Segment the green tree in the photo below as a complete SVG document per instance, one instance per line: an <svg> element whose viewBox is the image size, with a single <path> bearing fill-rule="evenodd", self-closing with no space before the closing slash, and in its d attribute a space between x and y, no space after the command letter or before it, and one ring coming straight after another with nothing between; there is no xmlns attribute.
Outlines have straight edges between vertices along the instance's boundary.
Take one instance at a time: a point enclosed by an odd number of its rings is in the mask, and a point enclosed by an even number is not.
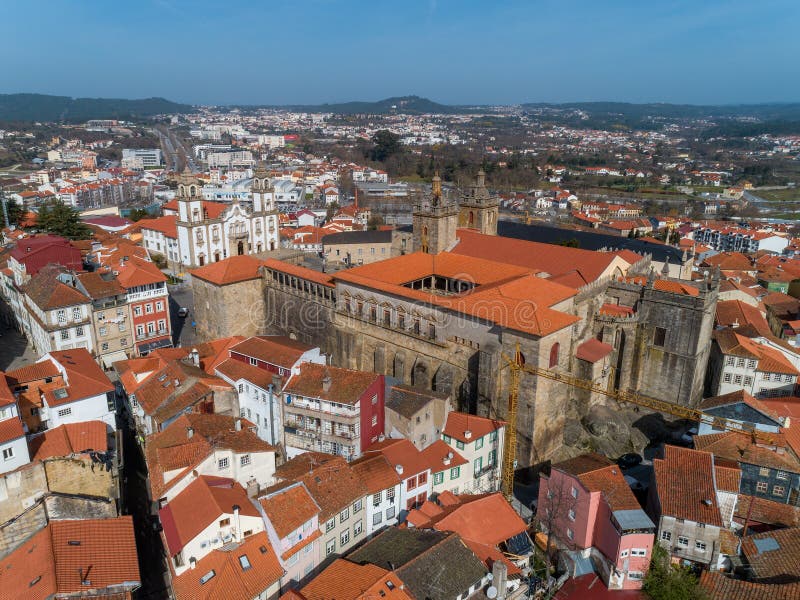
<svg viewBox="0 0 800 600"><path fill-rule="evenodd" d="M369 230L376 230L380 226L384 225L384 220L382 216L378 214L374 214L369 218L367 226Z"/></svg>
<svg viewBox="0 0 800 600"><path fill-rule="evenodd" d="M9 224L13 226L18 226L25 218L26 212L25 207L7 198L5 200ZM0 217L3 215L0 212Z"/></svg>
<svg viewBox="0 0 800 600"><path fill-rule="evenodd" d="M655 543L650 568L643 584L643 590L651 600L706 600L707 596L702 588L698 584L698 579L689 568L671 564L669 555L665 549L658 544Z"/></svg>
<svg viewBox="0 0 800 600"><path fill-rule="evenodd" d="M58 200L54 200L46 203L40 207L37 217L37 225L40 230L74 240L91 238L92 233L91 229L85 223L81 222L79 213L77 209L69 206Z"/></svg>
<svg viewBox="0 0 800 600"><path fill-rule="evenodd" d="M140 220L148 218L151 216L149 212L142 208L135 208L130 211L128 218L132 221L136 222Z"/></svg>
<svg viewBox="0 0 800 600"><path fill-rule="evenodd" d="M371 160L383 162L391 156L402 152L402 146L400 143L400 136L387 130L379 130L372 138L374 145L369 154Z"/></svg>

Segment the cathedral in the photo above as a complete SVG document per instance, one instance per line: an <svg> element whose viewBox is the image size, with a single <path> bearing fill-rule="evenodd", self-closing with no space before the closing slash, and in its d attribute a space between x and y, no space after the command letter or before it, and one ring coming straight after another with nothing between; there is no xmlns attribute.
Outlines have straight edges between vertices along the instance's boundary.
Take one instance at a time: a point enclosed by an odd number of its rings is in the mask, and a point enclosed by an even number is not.
<svg viewBox="0 0 800 600"><path fill-rule="evenodd" d="M176 200L177 207L172 214L177 214L176 224L177 242L181 264L191 268L219 261L231 256L254 254L275 250L279 246L278 217L273 192L267 172L262 166L257 169L254 175L248 206L235 199L231 204L203 200L200 183L190 173L180 175Z"/></svg>
<svg viewBox="0 0 800 600"><path fill-rule="evenodd" d="M486 188L484 174L479 172L474 184L456 194L444 194L438 175L433 181L430 193L413 205L413 230L405 237L398 235L399 251L387 260L327 274L269 259L263 268L265 322L261 333L286 335L321 347L335 365L379 372L415 386L451 394L462 410L501 419L506 418L510 378L505 359L519 347L525 363L594 381L605 388L637 390L649 396L694 407L701 399L718 289L717 280L687 281L655 273L650 258L626 250L598 252L497 236L498 200ZM607 400L559 382L523 374L520 384L517 459L523 467L555 456L563 444L567 408L577 406L578 413Z"/></svg>

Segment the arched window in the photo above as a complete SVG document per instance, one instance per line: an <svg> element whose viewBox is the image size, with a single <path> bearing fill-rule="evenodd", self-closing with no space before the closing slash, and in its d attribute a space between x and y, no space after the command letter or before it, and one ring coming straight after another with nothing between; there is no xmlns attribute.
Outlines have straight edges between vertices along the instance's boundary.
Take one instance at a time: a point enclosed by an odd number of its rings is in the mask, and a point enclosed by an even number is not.
<svg viewBox="0 0 800 600"><path fill-rule="evenodd" d="M469 218L468 222L469 226L473 226L474 224L474 213L475 212L471 211L469 213Z"/></svg>
<svg viewBox="0 0 800 600"><path fill-rule="evenodd" d="M549 368L557 367L559 360L559 356L560 344L556 341L551 348L549 362Z"/></svg>

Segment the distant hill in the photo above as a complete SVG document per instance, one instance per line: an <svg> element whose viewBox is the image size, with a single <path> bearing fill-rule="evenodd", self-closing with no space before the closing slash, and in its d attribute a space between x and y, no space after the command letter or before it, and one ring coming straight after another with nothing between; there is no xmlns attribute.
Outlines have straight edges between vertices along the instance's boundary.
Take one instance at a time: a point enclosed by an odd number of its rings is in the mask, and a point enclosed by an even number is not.
<svg viewBox="0 0 800 600"><path fill-rule="evenodd" d="M168 113L187 113L193 110L191 106L172 102L162 98L151 98L134 100L94 98L75 98L60 96L20 93L22 94L0 94L0 121L57 121L78 122L90 119L128 119Z"/></svg>
<svg viewBox="0 0 800 600"><path fill-rule="evenodd" d="M604 129L614 128L649 129L659 129L665 120L691 119L696 120L708 119L717 122L716 126L707 128L706 136L723 135L758 135L762 133L787 134L800 132L800 103L774 103L739 105L693 105L658 103L648 103L638 104L618 102L580 102L576 103L528 103L521 105L523 109L532 112L542 111L546 119L561 124Z"/></svg>
<svg viewBox="0 0 800 600"><path fill-rule="evenodd" d="M413 96L394 97L373 102L363 101L355 101L351 102L313 105L296 105L266 106L262 108L277 108L306 112L324 112L347 115L358 114L373 114L377 115L390 114L463 114L479 112L479 110L471 107L447 105L441 104L428 99L412 95ZM248 106L243 108L261 108L261 107Z"/></svg>

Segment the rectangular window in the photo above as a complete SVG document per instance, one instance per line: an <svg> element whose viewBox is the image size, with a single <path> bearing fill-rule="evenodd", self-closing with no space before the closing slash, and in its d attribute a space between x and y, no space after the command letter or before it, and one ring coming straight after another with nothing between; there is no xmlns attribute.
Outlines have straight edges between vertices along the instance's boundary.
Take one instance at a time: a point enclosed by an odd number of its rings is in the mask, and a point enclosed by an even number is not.
<svg viewBox="0 0 800 600"><path fill-rule="evenodd" d="M727 356L725 361L725 365L728 366L733 366L735 362L735 358L732 356Z"/></svg>
<svg viewBox="0 0 800 600"><path fill-rule="evenodd" d="M379 511L373 515L373 526L377 525L381 523L383 517L382 513Z"/></svg>
<svg viewBox="0 0 800 600"><path fill-rule="evenodd" d="M109 344L105 342L101 344L101 351L107 351L109 348Z"/></svg>
<svg viewBox="0 0 800 600"><path fill-rule="evenodd" d="M756 366L756 360L752 359L749 359L747 363L747 367L750 369L754 369Z"/></svg>
<svg viewBox="0 0 800 600"><path fill-rule="evenodd" d="M65 409L61 409L57 412L59 417L63 417L71 415L73 409L69 408L63 408Z"/></svg>
<svg viewBox="0 0 800 600"><path fill-rule="evenodd" d="M433 483L434 485L438 485L442 483L444 479L444 472L434 473Z"/></svg>
<svg viewBox="0 0 800 600"><path fill-rule="evenodd" d="M741 385L743 378L743 376L738 374L734 376L734 384L737 385Z"/></svg>
<svg viewBox="0 0 800 600"><path fill-rule="evenodd" d="M229 459L227 458L222 458L218 460L218 470L224 470L228 468L229 466Z"/></svg>
<svg viewBox="0 0 800 600"><path fill-rule="evenodd" d="M153 312L153 307L152 303L147 303L145 306L145 313L148 314L152 314Z"/></svg>
<svg viewBox="0 0 800 600"><path fill-rule="evenodd" d="M104 326L99 328L99 334L102 336L106 336L107 334L107 327Z"/></svg>
<svg viewBox="0 0 800 600"><path fill-rule="evenodd" d="M73 320L77 321L81 320L81 309L77 307L73 309Z"/></svg>
<svg viewBox="0 0 800 600"><path fill-rule="evenodd" d="M770 469L767 467L760 467L759 470L759 476L764 477L769 477L770 473Z"/></svg>
<svg viewBox="0 0 800 600"><path fill-rule="evenodd" d="M574 538L574 533L572 529L571 528L567 528L567 536L569 540L573 540Z"/></svg>
<svg viewBox="0 0 800 600"><path fill-rule="evenodd" d="M736 362L736 366L739 368L741 368L745 366L745 359L743 358L738 358Z"/></svg>
<svg viewBox="0 0 800 600"><path fill-rule="evenodd" d="M460 475L460 467L454 467L450 469L450 480L454 480L458 478Z"/></svg>
<svg viewBox="0 0 800 600"><path fill-rule="evenodd" d="M776 476L777 479L786 480L788 480L788 473L784 471L777 471Z"/></svg>
<svg viewBox="0 0 800 600"><path fill-rule="evenodd" d="M464 450L464 443L461 441L457 441L456 444L457 449L460 450Z"/></svg>
<svg viewBox="0 0 800 600"><path fill-rule="evenodd" d="M354 514L360 512L362 509L362 500L360 499L353 504L353 510Z"/></svg>
<svg viewBox="0 0 800 600"><path fill-rule="evenodd" d="M474 474L477 476L480 472L482 470L483 462L483 457L477 457L474 461Z"/></svg>
<svg viewBox="0 0 800 600"><path fill-rule="evenodd" d="M342 523L349 519L349 508L347 508L342 511L341 512L339 516L340 523Z"/></svg>
<svg viewBox="0 0 800 600"><path fill-rule="evenodd" d="M161 312L165 309L164 308L163 302L159 301L157 302L156 303L155 308L157 312Z"/></svg>
<svg viewBox="0 0 800 600"><path fill-rule="evenodd" d="M646 556L647 552L646 549L637 548L633 548L632 550L631 548L631 556L642 557Z"/></svg>
<svg viewBox="0 0 800 600"><path fill-rule="evenodd" d="M689 542L688 538L684 536L678 536L677 541L678 544L684 546L688 546Z"/></svg>
<svg viewBox="0 0 800 600"><path fill-rule="evenodd" d="M695 546L696 550L701 552L705 552L706 550L706 543L701 541L696 541Z"/></svg>
<svg viewBox="0 0 800 600"><path fill-rule="evenodd" d="M226 518L219 521L219 527L225 527L230 526L230 518Z"/></svg>
<svg viewBox="0 0 800 600"><path fill-rule="evenodd" d="M386 510L386 517L387 521L393 519L395 516L395 512L396 510L394 506L392 506L387 509Z"/></svg>
<svg viewBox="0 0 800 600"><path fill-rule="evenodd" d="M628 557L629 553L630 552L626 549L620 552L620 558L624 558Z"/></svg>
<svg viewBox="0 0 800 600"><path fill-rule="evenodd" d="M251 457L249 454L245 454L240 457L240 466L246 466L251 464Z"/></svg>
<svg viewBox="0 0 800 600"><path fill-rule="evenodd" d="M748 387L752 386L753 382L753 378L750 376L746 376L744 379L744 384L747 388Z"/></svg>
<svg viewBox="0 0 800 600"><path fill-rule="evenodd" d="M395 491L394 487L393 487L386 490L386 494L387 498L390 502L392 502L395 496Z"/></svg>
<svg viewBox="0 0 800 600"><path fill-rule="evenodd" d="M763 381L770 381L771 379L771 374L769 373L763 373L762 377Z"/></svg>
<svg viewBox="0 0 800 600"><path fill-rule="evenodd" d="M334 539L327 541L326 548L326 556L330 555L334 553L336 548L335 539Z"/></svg>
<svg viewBox="0 0 800 600"><path fill-rule="evenodd" d="M134 316L138 316L137 317L142 315L142 309L141 305L138 305L133 308Z"/></svg>
<svg viewBox="0 0 800 600"><path fill-rule="evenodd" d="M7 447L2 450L2 455L4 460L9 460L13 458L14 456L14 452L12 447Z"/></svg>
<svg viewBox="0 0 800 600"><path fill-rule="evenodd" d="M732 379L732 374L730 373L725 373L723 377L723 381L726 383L731 383Z"/></svg>
<svg viewBox="0 0 800 600"><path fill-rule="evenodd" d="M326 523L326 533L329 532L334 529L335 525L335 518L330 518Z"/></svg>
<svg viewBox="0 0 800 600"><path fill-rule="evenodd" d="M661 535L661 539L666 541L670 541L671 539L671 532L669 531L662 531Z"/></svg>
<svg viewBox="0 0 800 600"><path fill-rule="evenodd" d="M416 485L421 486L427 483L427 472L422 472L418 477L418 481Z"/></svg>
<svg viewBox="0 0 800 600"><path fill-rule="evenodd" d="M382 492L379 492L373 495L373 504L374 506L378 506L381 502L382 498Z"/></svg>
<svg viewBox="0 0 800 600"><path fill-rule="evenodd" d="M350 539L349 529L341 533L340 538L340 543L342 548L348 544Z"/></svg>
<svg viewBox="0 0 800 600"><path fill-rule="evenodd" d="M84 334L84 328L83 326L80 326L76 327L76 336L78 337L82 337Z"/></svg>
<svg viewBox="0 0 800 600"><path fill-rule="evenodd" d="M416 477L412 477L406 480L406 489L408 490L412 489L416 487Z"/></svg>
<svg viewBox="0 0 800 600"><path fill-rule="evenodd" d="M786 490L785 486L781 485L775 485L773 486L772 495L774 496L783 497L785 494Z"/></svg>
<svg viewBox="0 0 800 600"><path fill-rule="evenodd" d="M658 347L662 347L665 345L666 333L666 329L661 327L656 327L654 331L653 338L653 345Z"/></svg>
<svg viewBox="0 0 800 600"><path fill-rule="evenodd" d="M373 415L372 418L371 423L373 427L377 426L378 422L378 418L377 415Z"/></svg>
<svg viewBox="0 0 800 600"><path fill-rule="evenodd" d="M578 490L574 486L572 487L571 488L571 496L575 499L579 498L578 497Z"/></svg>
<svg viewBox="0 0 800 600"><path fill-rule="evenodd" d="M574 521L575 521L576 517L576 513L574 509L570 509L568 513L568 516L569 520Z"/></svg>
<svg viewBox="0 0 800 600"><path fill-rule="evenodd" d="M481 438L478 438L475 442L475 450L478 450L482 448L484 444L484 440L482 436Z"/></svg>
<svg viewBox="0 0 800 600"><path fill-rule="evenodd" d="M70 338L70 334L69 329L63 329L65 330L61 330L61 339L63 340L67 340Z"/></svg>
<svg viewBox="0 0 800 600"><path fill-rule="evenodd" d="M356 537L362 533L363 527L363 522L360 520L355 523L355 524L353 528L353 537Z"/></svg>
<svg viewBox="0 0 800 600"><path fill-rule="evenodd" d="M57 313L57 322L60 324L65 324L67 319L65 310L59 310Z"/></svg>

